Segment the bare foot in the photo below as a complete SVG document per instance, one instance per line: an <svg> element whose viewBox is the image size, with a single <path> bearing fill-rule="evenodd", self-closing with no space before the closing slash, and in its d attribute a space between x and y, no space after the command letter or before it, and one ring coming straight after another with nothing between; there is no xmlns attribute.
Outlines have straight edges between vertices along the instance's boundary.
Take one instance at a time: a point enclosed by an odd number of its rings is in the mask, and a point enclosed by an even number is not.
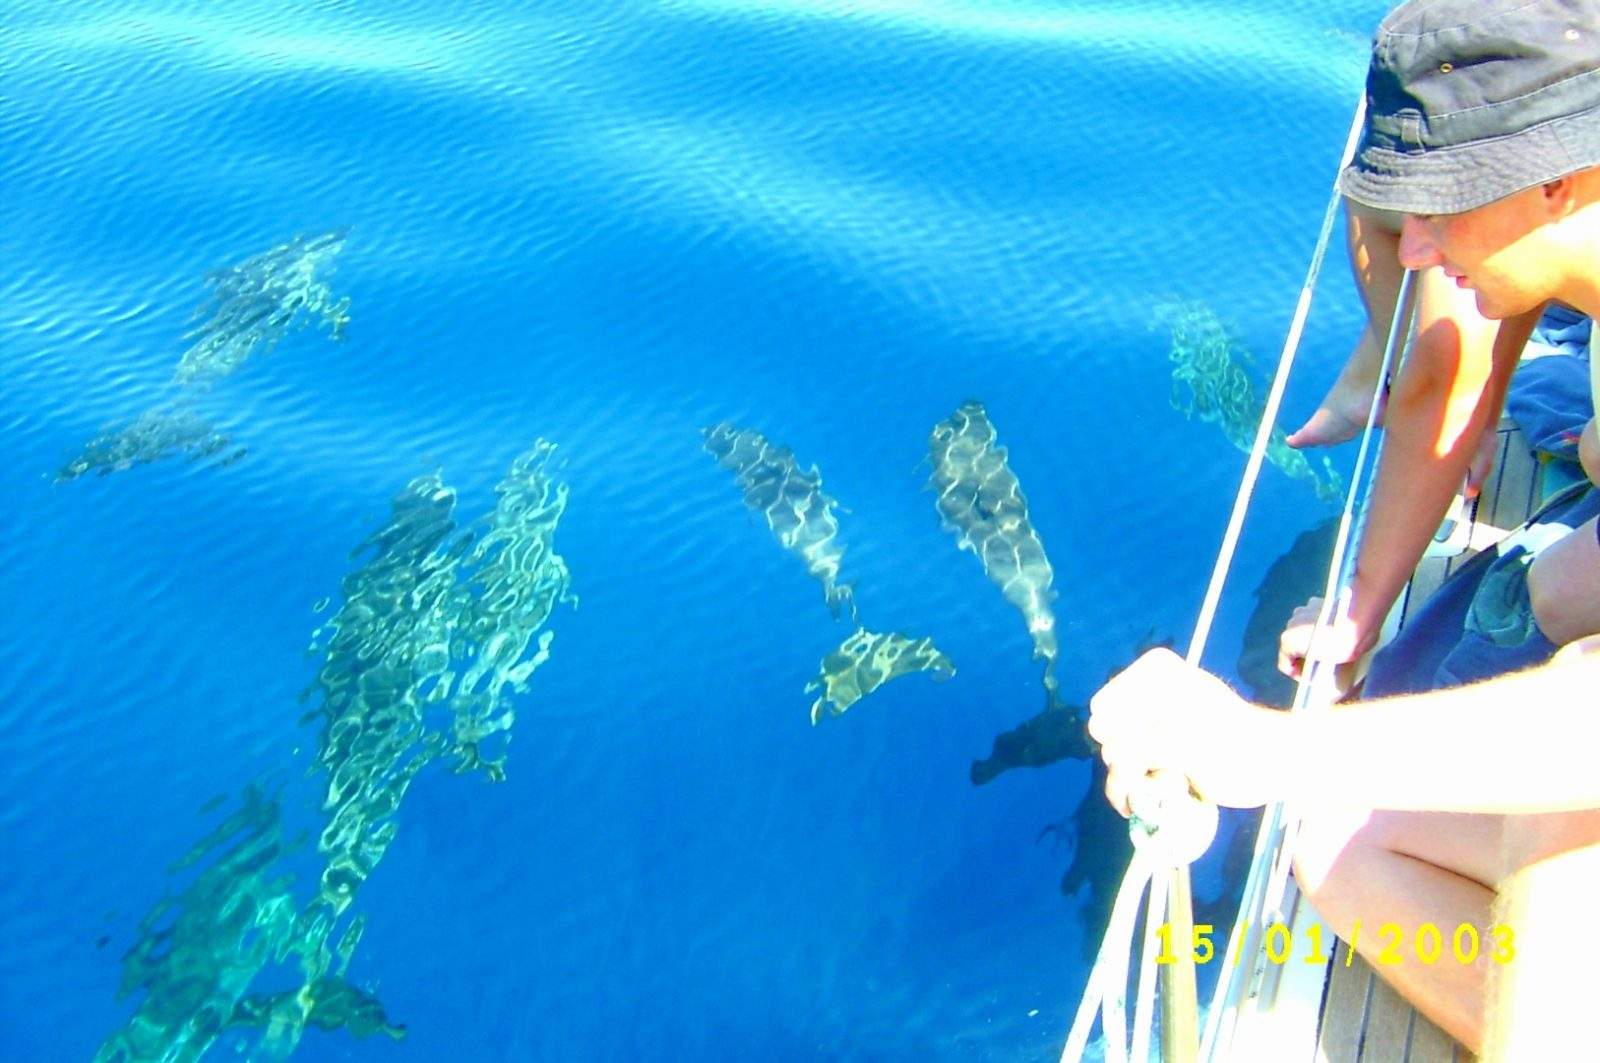
<svg viewBox="0 0 1600 1063"><path fill-rule="evenodd" d="M1319 407L1301 427L1286 437L1287 445L1297 448L1308 448L1338 444L1353 438L1364 429L1376 384L1377 372L1381 364L1381 351L1370 329L1363 331L1362 338ZM1382 424L1383 396L1380 395L1377 424Z"/></svg>

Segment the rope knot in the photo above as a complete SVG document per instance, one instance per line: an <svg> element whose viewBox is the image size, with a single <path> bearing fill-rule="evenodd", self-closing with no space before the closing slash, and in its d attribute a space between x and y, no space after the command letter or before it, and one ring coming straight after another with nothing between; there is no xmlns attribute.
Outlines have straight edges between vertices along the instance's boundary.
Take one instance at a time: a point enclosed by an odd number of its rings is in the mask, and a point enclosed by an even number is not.
<svg viewBox="0 0 1600 1063"><path fill-rule="evenodd" d="M1219 820L1217 807L1201 800L1191 792L1186 780L1179 776L1161 774L1149 778L1128 795L1132 813L1129 823L1130 838L1138 851L1166 866L1179 867L1188 865L1205 853L1215 838Z"/></svg>

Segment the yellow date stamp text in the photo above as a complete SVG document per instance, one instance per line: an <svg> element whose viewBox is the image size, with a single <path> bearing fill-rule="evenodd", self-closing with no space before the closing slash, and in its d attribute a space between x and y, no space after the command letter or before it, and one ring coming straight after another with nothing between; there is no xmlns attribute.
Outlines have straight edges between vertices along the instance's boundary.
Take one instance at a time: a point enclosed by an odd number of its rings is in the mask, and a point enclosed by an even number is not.
<svg viewBox="0 0 1600 1063"><path fill-rule="evenodd" d="M1422 923L1410 934L1397 922L1382 922L1375 931L1376 951L1371 960L1375 965L1391 966L1413 961L1428 965L1449 961L1468 966L1482 958L1499 965L1511 962L1517 953L1513 928L1498 923L1481 930L1476 925L1461 923L1448 933L1433 923ZM1331 961L1331 937L1322 925L1313 923L1305 928L1303 949L1297 949L1294 931L1285 923L1271 923L1260 929L1260 946L1267 960L1279 966L1293 961L1325 965ZM1194 963L1202 966L1219 958L1214 924L1193 924L1189 950ZM1159 947L1155 960L1159 964L1177 963L1181 942L1174 942L1171 924L1162 924L1156 931ZM1364 928L1360 919L1353 926L1344 963L1348 967L1361 946ZM1231 962L1237 966L1250 934L1248 923L1234 944ZM1371 936L1366 940L1370 949L1374 940Z"/></svg>

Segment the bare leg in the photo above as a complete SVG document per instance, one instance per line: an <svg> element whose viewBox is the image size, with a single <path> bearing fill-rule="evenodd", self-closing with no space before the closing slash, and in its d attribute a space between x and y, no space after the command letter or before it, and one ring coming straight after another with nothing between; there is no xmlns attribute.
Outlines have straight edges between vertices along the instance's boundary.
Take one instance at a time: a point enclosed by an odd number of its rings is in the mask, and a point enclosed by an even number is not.
<svg viewBox="0 0 1600 1063"><path fill-rule="evenodd" d="M1326 814L1305 823L1295 857L1296 877L1322 916L1406 999L1475 1054L1489 1044L1491 1058L1565 1058L1509 1050L1515 1035L1544 1038L1543 1045L1579 1045L1592 1002L1592 981L1573 977L1572 960L1594 952L1574 951L1574 936L1600 944L1591 909L1600 862L1600 809L1574 812L1508 816L1399 812ZM1476 963L1420 963L1414 951L1414 934L1424 922L1439 927L1447 941L1461 923L1478 927L1484 943ZM1376 928L1383 922L1397 923L1402 932L1401 963L1386 962ZM1487 929L1499 924L1511 928L1512 963L1495 963L1501 941ZM1543 1028L1529 1031L1526 1021L1536 1014ZM1495 1031L1488 1034L1491 998L1495 1011Z"/></svg>
<svg viewBox="0 0 1600 1063"><path fill-rule="evenodd" d="M1580 435L1579 456L1580 463L1590 481L1600 487L1600 427L1597 427L1597 419L1592 417Z"/></svg>
<svg viewBox="0 0 1600 1063"><path fill-rule="evenodd" d="M1406 999L1465 1046L1477 1053L1483 1044L1488 955L1471 964L1449 963L1421 964L1414 950L1414 934L1423 923L1433 923L1448 937L1460 924L1489 927L1501 859L1502 817L1460 814L1378 812L1308 819L1296 850L1296 877L1324 920ZM1397 924L1403 936L1399 964L1383 952L1386 942L1378 936L1383 923Z"/></svg>
<svg viewBox="0 0 1600 1063"><path fill-rule="evenodd" d="M1600 929L1592 910L1600 873L1600 809L1587 812L1508 818L1506 834L1508 865L1515 868L1502 885L1495 911L1496 922L1511 929L1516 952L1512 962L1490 965L1484 1062L1571 1059L1579 1046L1593 1047L1594 979L1584 971L1600 951Z"/></svg>
<svg viewBox="0 0 1600 1063"><path fill-rule="evenodd" d="M1600 631L1600 542L1596 533L1596 519L1590 519L1542 552L1528 573L1528 588L1533 615L1543 633L1556 645L1564 645Z"/></svg>
<svg viewBox="0 0 1600 1063"><path fill-rule="evenodd" d="M1364 428L1370 404L1380 385L1378 376L1403 271L1398 262L1399 216L1371 212L1346 203L1347 247L1350 264L1368 315L1368 325L1332 387L1306 423L1285 438L1288 445L1299 448L1332 445L1354 438ZM1417 312L1425 337L1427 323L1445 316L1455 319L1459 327L1449 334L1451 343L1488 345L1511 340L1518 355L1538 315L1516 323L1505 337L1496 335L1501 330L1479 316L1469 294L1451 293L1445 280L1419 285L1422 304ZM1474 498L1492 470L1496 444L1495 424L1489 424L1476 442L1474 454L1466 471L1466 495ZM1386 395L1380 393L1377 423L1383 424Z"/></svg>
<svg viewBox="0 0 1600 1063"><path fill-rule="evenodd" d="M1309 420L1285 439L1291 447L1311 447L1337 444L1356 436L1366 423L1369 406L1379 385L1378 375L1403 272L1398 261L1398 218L1373 214L1346 203L1346 237L1349 260L1368 315L1368 325L1336 381Z"/></svg>
<svg viewBox="0 0 1600 1063"><path fill-rule="evenodd" d="M1285 437L1289 446L1299 448L1333 445L1353 438L1361 432L1367 420L1369 404L1378 388L1377 375L1382 363L1382 345L1368 326L1357 346L1319 406L1302 426ZM1378 425L1382 423L1383 398L1379 395Z"/></svg>

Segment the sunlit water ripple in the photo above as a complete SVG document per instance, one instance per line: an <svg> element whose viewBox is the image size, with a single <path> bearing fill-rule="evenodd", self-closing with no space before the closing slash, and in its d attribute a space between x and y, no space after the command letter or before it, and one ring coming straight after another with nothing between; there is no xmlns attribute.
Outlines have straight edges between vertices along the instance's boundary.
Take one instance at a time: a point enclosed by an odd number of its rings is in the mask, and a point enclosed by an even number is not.
<svg viewBox="0 0 1600 1063"><path fill-rule="evenodd" d="M1022 619L938 524L926 466L928 430L969 397L987 405L1054 566L1063 694L1079 702L1148 636L1186 638L1243 459L1216 430L1171 408L1167 335L1149 310L1175 297L1210 306L1269 367L1299 290L1381 3L1111 4L755 0L466 6L145 2L73 9L23 0L0 27L7 90L0 102L0 429L11 518L0 541L0 738L8 752L0 806L0 1057L83 1060L128 1019L139 999L118 1000L119 961L155 901L183 886L165 870L215 823L203 803L265 776L281 787L293 824L316 826L315 725L299 725L317 600L332 597L407 480L437 471L460 492L459 523L486 511L511 459L545 437L571 497L555 537L581 603L551 616L552 654L519 697L504 785L430 767L407 793L397 837L357 900L369 921L348 976L408 1029L404 1042L309 1030L299 1058L1054 1058L1086 970L1086 900L1058 892L1068 853L1037 837L1085 798L1083 763L1016 772L975 790L967 765L1043 704ZM95 436L167 401L208 274L290 239L349 226L327 281L352 303L346 338L306 326L194 399L196 413L249 450L226 468L176 458L59 484L50 481ZM700 428L726 419L789 445L839 501L843 569L872 628L931 635L959 669L948 683L905 677L813 730L802 688L848 630L702 447ZM1301 482L1267 480L1211 654L1231 669L1259 574L1326 510ZM1291 417L1306 413L1355 335L1357 306L1343 268L1330 269L1290 397ZM1203 899L1221 890L1215 859L1197 877Z"/></svg>

